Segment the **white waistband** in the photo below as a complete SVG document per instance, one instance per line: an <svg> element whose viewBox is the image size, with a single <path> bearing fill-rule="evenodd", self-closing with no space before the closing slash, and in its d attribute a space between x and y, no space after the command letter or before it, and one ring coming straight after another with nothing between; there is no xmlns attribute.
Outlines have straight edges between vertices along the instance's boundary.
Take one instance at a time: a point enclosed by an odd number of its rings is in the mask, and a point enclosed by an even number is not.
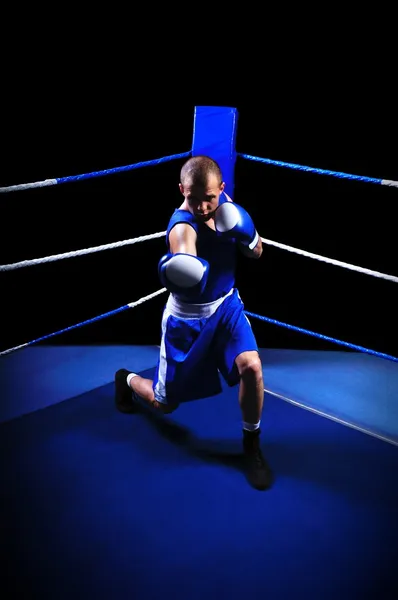
<svg viewBox="0 0 398 600"><path fill-rule="evenodd" d="M195 319L196 318L210 317L217 309L227 297L233 293L234 289L233 287L226 295L212 302L203 304L194 304L182 302L170 293L166 306L169 313L177 318Z"/></svg>

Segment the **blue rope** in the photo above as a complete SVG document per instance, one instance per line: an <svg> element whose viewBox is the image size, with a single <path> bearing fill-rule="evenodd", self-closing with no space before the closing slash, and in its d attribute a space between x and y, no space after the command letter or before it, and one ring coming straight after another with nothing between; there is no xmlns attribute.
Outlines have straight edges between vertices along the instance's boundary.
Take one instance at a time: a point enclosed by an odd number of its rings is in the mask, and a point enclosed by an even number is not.
<svg viewBox="0 0 398 600"><path fill-rule="evenodd" d="M252 317L295 331L319 338L326 341L335 343L358 351L376 356L385 359L393 361L398 362L398 358L387 354L368 349L358 345L353 344L343 341L321 334L317 333L295 326L287 324L277 320L262 316L246 311L245 310L245 314Z"/></svg>
<svg viewBox="0 0 398 600"><path fill-rule="evenodd" d="M322 334L317 333L273 319L253 313L245 310L245 315L252 317L295 331L315 337L347 347L358 351L396 362L398 362L398 358L390 355L365 348L361 346L342 341ZM27 347L40 342L61 334L78 328L82 326L96 322L100 320L132 308L129 303L111 311L109 311L98 316L81 322L35 339L16 347L0 352L0 356L7 354L15 350Z"/></svg>
<svg viewBox="0 0 398 600"><path fill-rule="evenodd" d="M163 163L191 156L191 151L151 160L137 163L115 168L72 176L56 178L57 183L63 183L81 180L114 174L144 167L153 166Z"/></svg>
<svg viewBox="0 0 398 600"><path fill-rule="evenodd" d="M192 150L189 151L156 159L104 170L72 176L49 179L32 183L0 187L0 193L4 193L24 189L43 187L59 184L104 176L128 171L144 167L153 166L179 159L192 156ZM356 180L381 185L396 187L398 188L398 182L384 179L374 178L349 174L342 172L338 172L290 163L252 156L252 155L237 152L237 156L246 159L276 166L284 167L316 174L332 176L345 179Z"/></svg>
<svg viewBox="0 0 398 600"><path fill-rule="evenodd" d="M383 184L383 179L360 176L349 174L342 172L337 172L329 170L325 170L317 168L279 161L263 158L256 157L248 154L238 153L237 156L246 159L259 162L281 167L286 167L292 169L323 175L333 176L340 178L361 181L381 185Z"/></svg>
<svg viewBox="0 0 398 600"><path fill-rule="evenodd" d="M90 324L110 316L124 311L131 308L129 304L120 307L111 311L107 312L95 317L67 327L52 333L40 337L30 341L22 344L19 346L0 352L0 356L3 355L8 354L15 350L21 349L43 341L66 332L76 329L82 326Z"/></svg>

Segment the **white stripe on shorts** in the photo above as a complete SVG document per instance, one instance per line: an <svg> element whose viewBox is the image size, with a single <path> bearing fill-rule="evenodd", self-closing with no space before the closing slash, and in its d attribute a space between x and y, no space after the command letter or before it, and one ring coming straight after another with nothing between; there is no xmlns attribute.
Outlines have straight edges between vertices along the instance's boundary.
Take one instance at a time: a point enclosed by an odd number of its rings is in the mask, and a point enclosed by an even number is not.
<svg viewBox="0 0 398 600"><path fill-rule="evenodd" d="M184 303L180 301L171 294L170 295L163 313L161 328L161 336L160 351L158 371L158 380L154 388L154 395L156 400L161 403L167 404L166 392L167 359L166 355L165 340L168 320L171 315L177 318L186 319L196 319L210 317L217 309L227 297L233 293L234 287L225 296L212 302L204 304L198 304Z"/></svg>

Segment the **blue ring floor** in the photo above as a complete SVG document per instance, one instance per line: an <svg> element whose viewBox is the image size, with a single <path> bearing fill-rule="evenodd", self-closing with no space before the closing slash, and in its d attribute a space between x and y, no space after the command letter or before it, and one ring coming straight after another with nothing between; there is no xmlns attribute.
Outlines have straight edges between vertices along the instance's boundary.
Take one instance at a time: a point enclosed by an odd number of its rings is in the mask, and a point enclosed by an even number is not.
<svg viewBox="0 0 398 600"><path fill-rule="evenodd" d="M76 597L116 600L150 600L168 596L181 600L227 597L232 600L252 595L277 600L294 597L321 600L380 598L386 600L398 598L398 364L375 357L348 352L261 349L266 387L261 444L276 476L273 488L261 493L249 488L240 469L241 425L237 388L225 388L219 396L183 405L170 416L152 418L143 411L131 416L116 412L113 400L113 375L120 366L151 376L159 349L145 346L35 346L1 357L0 370L1 541L3 598L33 598L61 600Z"/></svg>

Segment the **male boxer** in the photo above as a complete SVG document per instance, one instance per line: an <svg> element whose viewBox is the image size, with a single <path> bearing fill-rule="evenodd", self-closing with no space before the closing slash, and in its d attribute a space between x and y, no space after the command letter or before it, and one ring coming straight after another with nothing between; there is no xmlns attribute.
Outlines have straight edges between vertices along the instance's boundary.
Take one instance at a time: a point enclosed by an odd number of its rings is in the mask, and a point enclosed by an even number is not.
<svg viewBox="0 0 398 600"><path fill-rule="evenodd" d="M239 401L242 414L243 440L243 453L248 481L255 489L264 490L271 486L271 473L260 449L260 424L263 406L264 389L262 366L254 333L244 311L244 306L235 285L236 246L248 257L256 260L262 256L262 241L249 214L224 192L225 185L219 165L208 156L196 156L187 160L181 170L179 188L184 199L180 207L173 212L167 228L166 241L168 251L159 261L158 270L161 283L170 293L163 312L160 352L154 380L144 378L126 369L120 369L115 375L115 400L117 408L123 412L133 413L138 403L149 406L154 410L169 413L176 409L179 403L215 395L221 391L220 373L230 387L239 384Z"/></svg>

